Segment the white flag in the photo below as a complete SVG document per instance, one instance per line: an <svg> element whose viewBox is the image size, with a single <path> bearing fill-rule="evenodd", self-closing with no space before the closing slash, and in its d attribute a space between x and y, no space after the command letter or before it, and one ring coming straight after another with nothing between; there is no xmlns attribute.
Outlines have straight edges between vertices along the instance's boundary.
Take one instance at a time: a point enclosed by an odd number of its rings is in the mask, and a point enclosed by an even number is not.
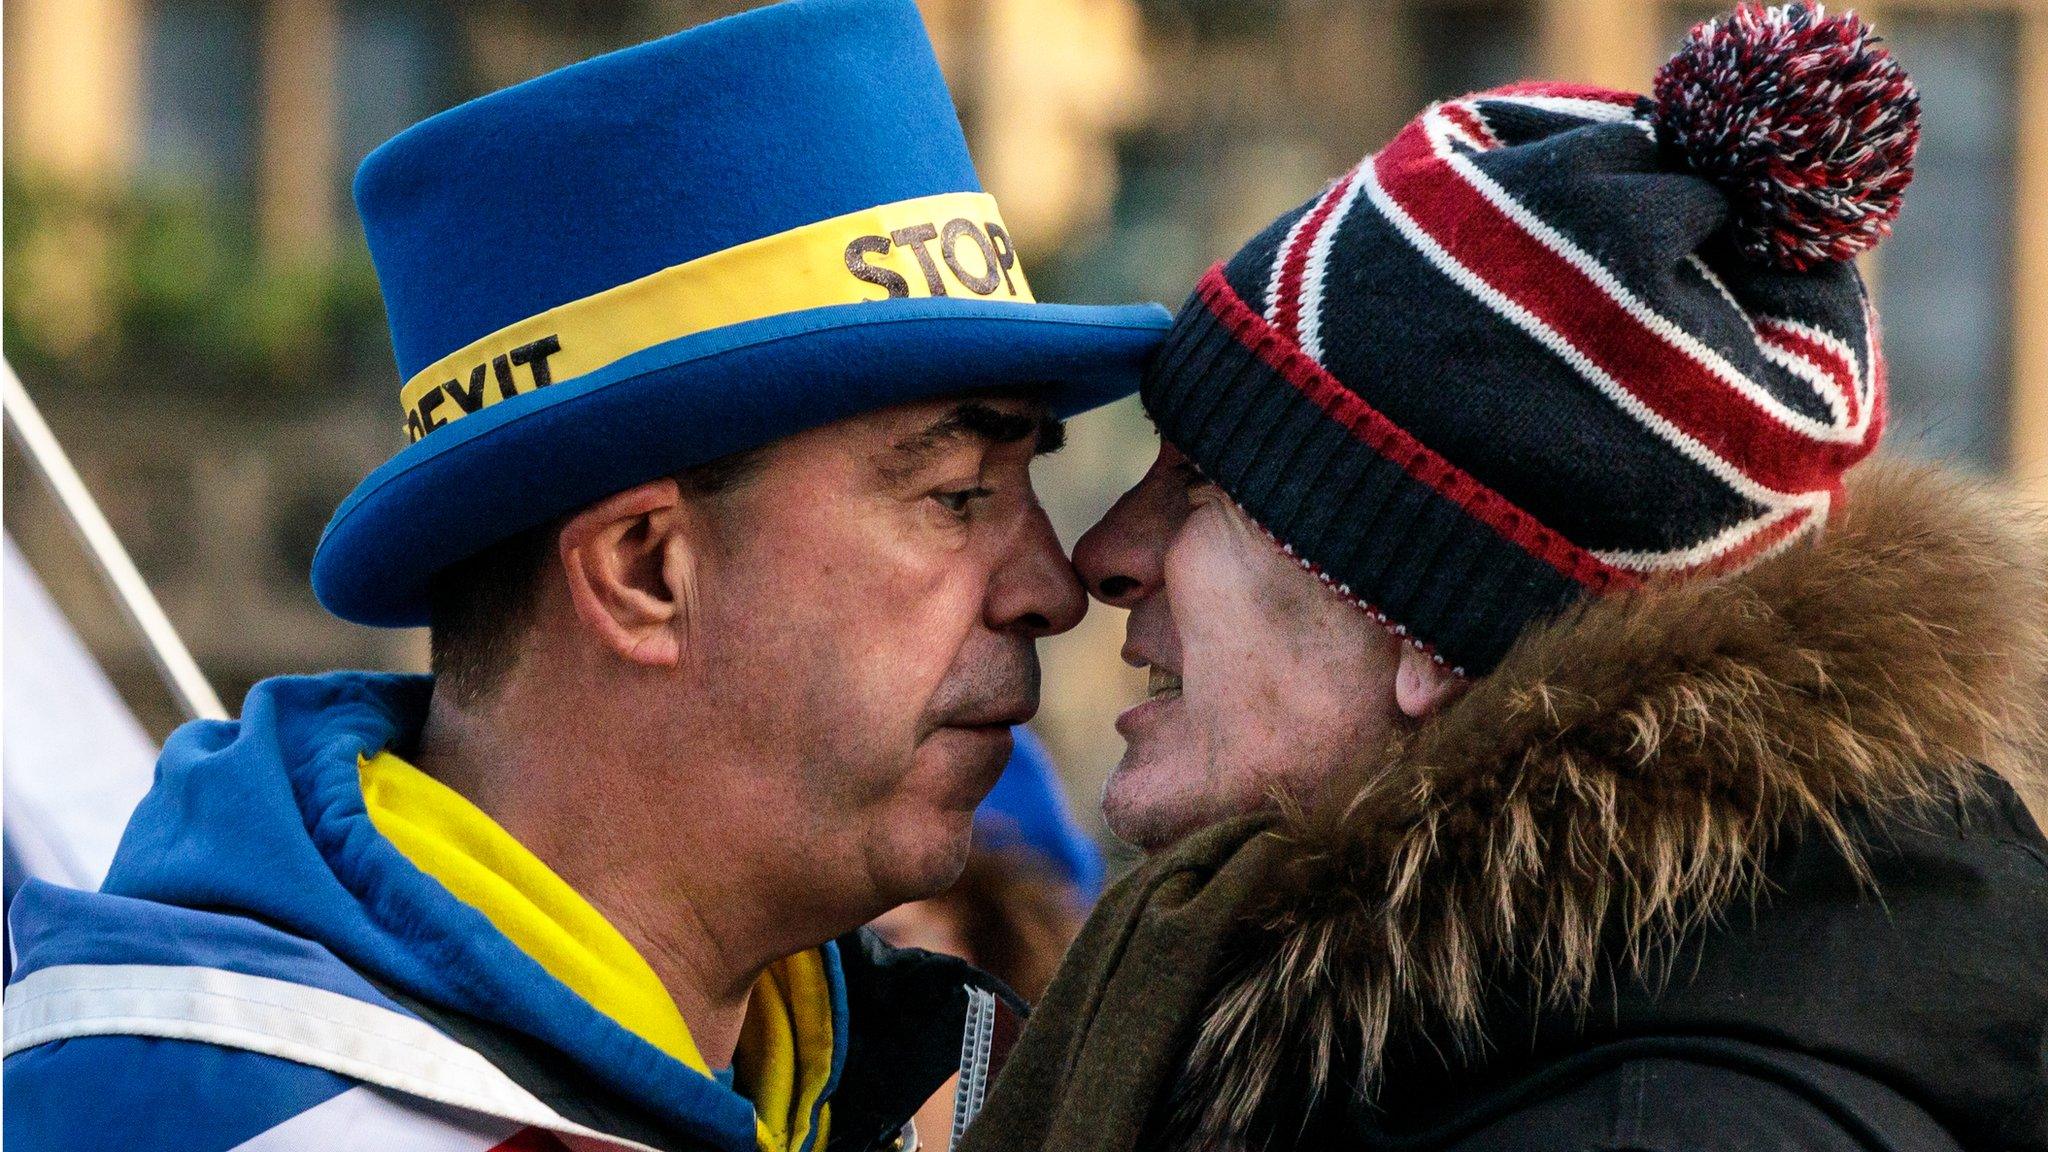
<svg viewBox="0 0 2048 1152"><path fill-rule="evenodd" d="M0 595L4 610L4 644L0 644L0 704L5 709L0 741L0 781L4 786L4 834L9 862L30 876L77 888L96 889L102 882L130 813L151 784L157 749L8 536Z"/></svg>

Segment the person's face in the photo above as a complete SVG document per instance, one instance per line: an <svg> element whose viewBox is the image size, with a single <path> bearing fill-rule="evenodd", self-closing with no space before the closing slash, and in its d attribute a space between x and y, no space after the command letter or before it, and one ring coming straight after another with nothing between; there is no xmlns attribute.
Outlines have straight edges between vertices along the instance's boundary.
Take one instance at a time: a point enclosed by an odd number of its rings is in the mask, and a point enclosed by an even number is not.
<svg viewBox="0 0 2048 1152"><path fill-rule="evenodd" d="M875 910L940 891L958 875L967 857L974 808L993 785L1011 749L1010 726L1031 718L1039 702L1035 639L1072 628L1085 612L1086 599L1033 491L1029 464L1060 435L1039 404L1009 397L919 403L858 416L773 445L753 478L714 500L709 546L697 551L691 624L694 671L685 688L708 697L715 720L708 745L753 769L747 808L773 820L780 858L798 882Z"/></svg>
<svg viewBox="0 0 2048 1152"><path fill-rule="evenodd" d="M1106 603L1130 609L1123 659L1150 672L1149 698L1117 719L1128 749L1106 785L1103 814L1112 833L1137 847L1154 851L1209 822L1264 806L1274 791L1310 787L1333 767L1384 745L1398 727L1394 687L1405 645L1361 611L1338 597L1287 556L1214 485L1206 482L1174 448L1164 444L1151 470L1081 539L1074 562L1090 592Z"/></svg>

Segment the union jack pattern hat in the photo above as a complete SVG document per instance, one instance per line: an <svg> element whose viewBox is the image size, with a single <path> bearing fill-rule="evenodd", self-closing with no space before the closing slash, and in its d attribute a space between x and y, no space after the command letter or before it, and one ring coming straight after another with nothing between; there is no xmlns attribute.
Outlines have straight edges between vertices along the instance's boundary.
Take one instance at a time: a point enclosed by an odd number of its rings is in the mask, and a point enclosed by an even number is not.
<svg viewBox="0 0 2048 1152"><path fill-rule="evenodd" d="M1730 574L1816 533L1842 498L1843 473L1875 448L1883 426L1884 370L1876 316L1851 259L1888 233L1918 140L1918 100L1910 80L1861 20L1801 4L1748 8L1700 25L1658 75L1654 98L1584 86L1523 83L1432 105L1374 154L1204 276L1149 373L1141 394L1162 433L1308 570L1463 675L1490 671L1528 624L1578 601L1658 579Z"/></svg>

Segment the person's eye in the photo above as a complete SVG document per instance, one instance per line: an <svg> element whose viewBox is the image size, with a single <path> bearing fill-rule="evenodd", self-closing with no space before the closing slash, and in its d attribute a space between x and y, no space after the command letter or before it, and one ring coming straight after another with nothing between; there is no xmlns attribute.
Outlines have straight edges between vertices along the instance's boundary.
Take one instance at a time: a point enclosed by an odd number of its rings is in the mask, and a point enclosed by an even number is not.
<svg viewBox="0 0 2048 1152"><path fill-rule="evenodd" d="M957 517L964 518L970 513L975 502L993 495L993 491L989 488L977 486L971 488L942 491L933 494L933 498L948 512Z"/></svg>

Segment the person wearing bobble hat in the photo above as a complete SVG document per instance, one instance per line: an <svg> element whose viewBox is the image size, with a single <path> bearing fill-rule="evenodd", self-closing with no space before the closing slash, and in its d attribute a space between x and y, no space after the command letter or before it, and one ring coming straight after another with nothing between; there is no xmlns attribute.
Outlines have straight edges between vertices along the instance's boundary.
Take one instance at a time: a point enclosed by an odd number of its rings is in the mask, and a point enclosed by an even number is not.
<svg viewBox="0 0 2048 1152"><path fill-rule="evenodd" d="M967 1136L967 1152L1107 1152L1133 1149L1698 1150L2048 1149L2048 847L2031 812L2048 765L2048 546L2041 524L1992 489L1935 467L1871 457L1885 418L1878 321L1851 260L1884 236L1910 175L1919 111L1911 81L1861 19L1796 4L1746 8L1697 26L1646 97L1590 87L1524 83L1443 102L1201 280L1140 389L1164 441L1155 467L1078 545L1075 563L1094 595L1130 611L1126 658L1151 666L1152 696L1118 720L1129 746L1104 796L1110 829L1153 854L1099 903Z"/></svg>
<svg viewBox="0 0 2048 1152"><path fill-rule="evenodd" d="M959 960L887 947L862 925L892 906L940 892L966 864L974 815L1038 701L1036 639L1074 626L1087 601L1030 486L1033 455L1057 447L1064 417L1131 392L1171 319L1160 306L1080 307L1037 302L997 205L982 189L913 0L793 0L582 63L445 111L371 153L354 185L404 381L393 423L407 444L342 503L321 540L311 576L324 606L362 625L430 627L433 677L344 673L265 680L235 721L193 723L172 735L100 893L29 884L12 905L13 980L6 994L5 1126L9 1149L597 1149L848 1152L913 1146L912 1113L950 1076L985 1084L989 1050L966 1042L1010 992Z"/></svg>

